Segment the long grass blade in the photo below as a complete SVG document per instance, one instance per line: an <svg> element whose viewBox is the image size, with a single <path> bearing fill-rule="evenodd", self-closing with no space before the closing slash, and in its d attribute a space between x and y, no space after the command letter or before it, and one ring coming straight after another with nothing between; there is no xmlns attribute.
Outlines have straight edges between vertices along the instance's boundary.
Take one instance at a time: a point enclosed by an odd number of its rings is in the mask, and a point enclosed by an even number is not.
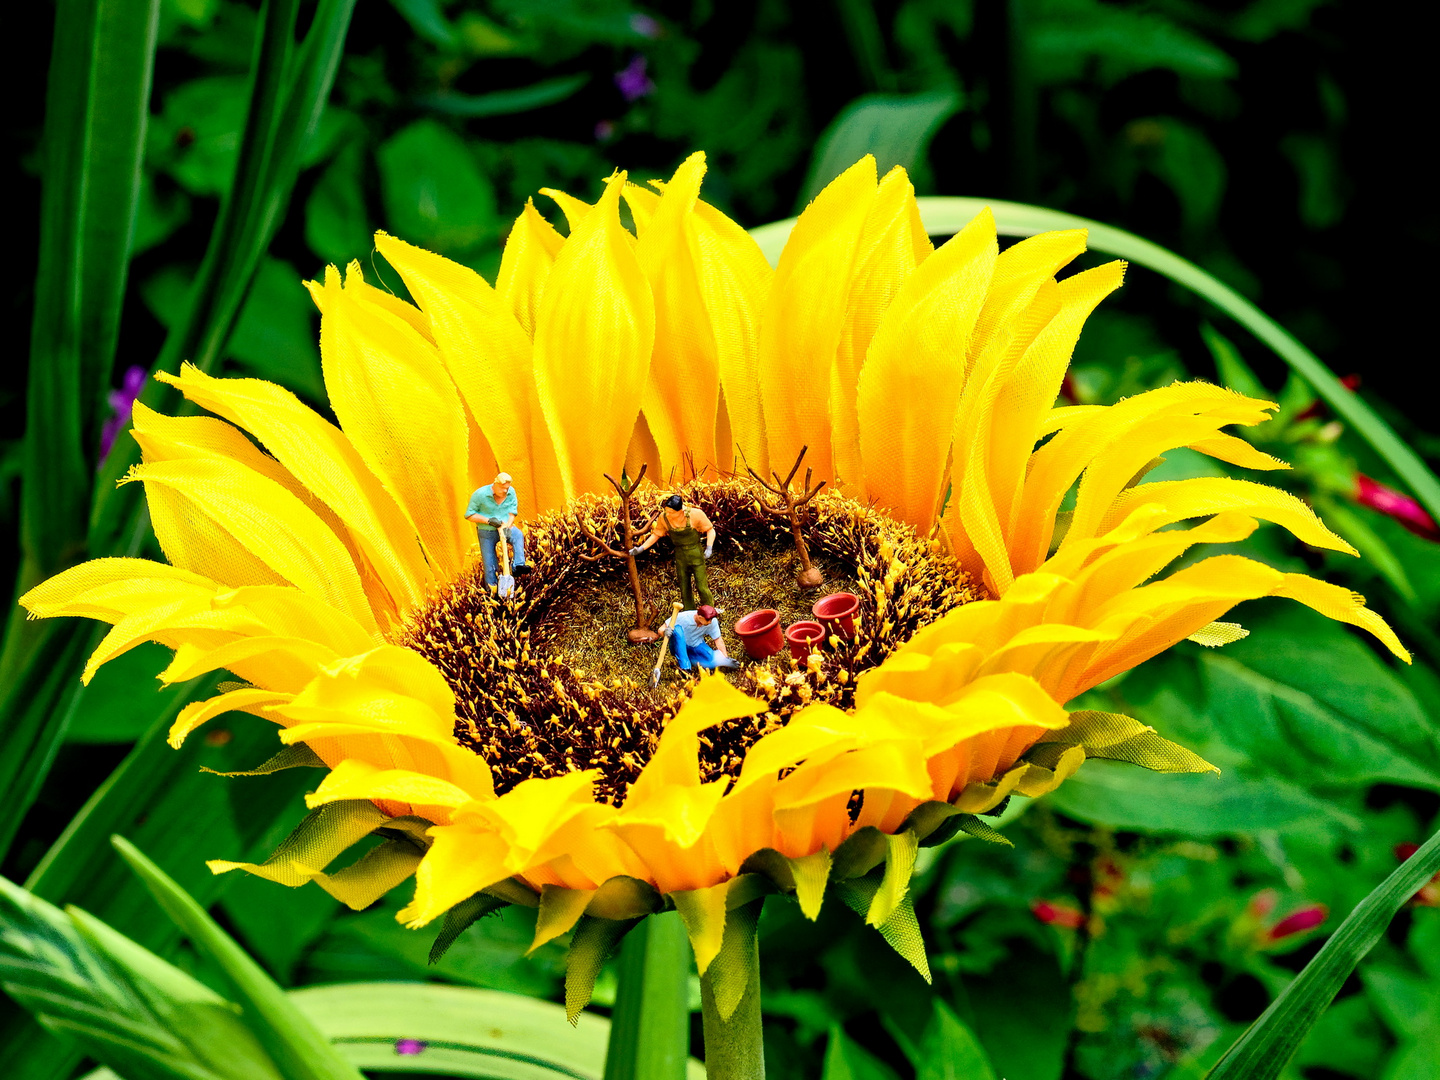
<svg viewBox="0 0 1440 1080"><path fill-rule="evenodd" d="M1275 1080L1361 959L1374 947L1399 909L1440 870L1440 833L1439 831L1361 902L1311 961L1209 1073L1206 1080Z"/></svg>
<svg viewBox="0 0 1440 1080"><path fill-rule="evenodd" d="M363 1080L361 1073L337 1054L323 1034L287 998L284 992L236 942L223 931L196 901L127 840L117 836L111 842L169 917L197 949L214 961L224 974L237 1003L243 1007L250 1028L288 1080Z"/></svg>
<svg viewBox="0 0 1440 1080"><path fill-rule="evenodd" d="M1050 230L1083 228L1088 230L1090 250L1117 256L1162 274L1214 304L1270 348L1314 389L1332 410L1368 442L1434 517L1440 518L1440 481L1426 464L1361 398L1345 387L1315 354L1248 300L1210 274L1167 249L1128 232L1092 220L1036 206L999 200L955 197L923 197L917 200L926 229L935 235L954 234L986 206L994 213L997 229L1002 235L1023 237ZM758 227L750 232L774 264L795 222L790 219Z"/></svg>
<svg viewBox="0 0 1440 1080"><path fill-rule="evenodd" d="M32 329L21 503L21 562L16 594L84 558L99 404L110 379L138 193L158 24L159 0L64 0L58 6L45 118L40 253ZM73 673L92 630L80 624L29 623L10 606L0 658L0 856L36 794L62 737L66 698L76 684Z"/></svg>

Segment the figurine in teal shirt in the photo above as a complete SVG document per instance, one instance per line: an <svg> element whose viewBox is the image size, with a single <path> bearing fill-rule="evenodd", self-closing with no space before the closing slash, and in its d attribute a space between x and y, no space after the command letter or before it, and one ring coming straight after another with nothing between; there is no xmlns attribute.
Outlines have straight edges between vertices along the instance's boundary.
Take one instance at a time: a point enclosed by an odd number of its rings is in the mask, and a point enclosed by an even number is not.
<svg viewBox="0 0 1440 1080"><path fill-rule="evenodd" d="M525 561L523 533L514 521L518 513L518 499L509 474L501 471L491 483L476 490L470 498L465 512L466 519L476 525L487 586L495 587L497 579L496 545L500 529L505 527L507 538L513 549L512 568L516 575L529 574L530 568Z"/></svg>

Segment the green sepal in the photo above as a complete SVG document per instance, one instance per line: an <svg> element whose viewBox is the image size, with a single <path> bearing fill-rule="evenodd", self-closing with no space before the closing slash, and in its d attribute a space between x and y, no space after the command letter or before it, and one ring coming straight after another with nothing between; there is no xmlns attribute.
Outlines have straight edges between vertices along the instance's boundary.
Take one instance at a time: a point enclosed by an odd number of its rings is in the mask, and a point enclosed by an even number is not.
<svg viewBox="0 0 1440 1080"><path fill-rule="evenodd" d="M202 766L201 772L228 778L262 776L297 767L308 767L327 768L326 764L308 744L297 743L285 747L254 769L241 771L225 772Z"/></svg>
<svg viewBox="0 0 1440 1080"><path fill-rule="evenodd" d="M907 894L918 850L918 841L914 832L907 829L895 834L887 835L887 856L881 880L865 916L868 925L878 927L887 923Z"/></svg>
<svg viewBox="0 0 1440 1080"><path fill-rule="evenodd" d="M342 852L376 829L393 821L368 800L344 800L323 805L310 812L272 854L262 864L240 863L212 859L207 863L215 874L239 869L294 888L314 879Z"/></svg>
<svg viewBox="0 0 1440 1080"><path fill-rule="evenodd" d="M665 900L650 883L632 877L620 875L608 879L600 885L591 898L585 912L594 917L613 920L629 920L665 910Z"/></svg>
<svg viewBox="0 0 1440 1080"><path fill-rule="evenodd" d="M512 877L487 887L482 891L497 898L506 903L533 908L539 908L539 895L531 887Z"/></svg>
<svg viewBox="0 0 1440 1080"><path fill-rule="evenodd" d="M851 834L834 852L830 877L836 881L866 875L883 862L888 855L888 842L884 833L872 826L866 826Z"/></svg>
<svg viewBox="0 0 1440 1080"><path fill-rule="evenodd" d="M829 851L823 847L818 851L798 859L787 859L795 885L796 897L803 914L812 921L818 919L832 866L832 857Z"/></svg>
<svg viewBox="0 0 1440 1080"><path fill-rule="evenodd" d="M758 941L756 931L764 900L763 896L727 910L725 929L720 950L708 968L705 976L710 982L718 1013L722 1021L727 1021L734 1015L759 964Z"/></svg>
<svg viewBox="0 0 1440 1080"><path fill-rule="evenodd" d="M429 964L435 964L443 957L461 933L481 918L508 906L508 902L483 890L456 904L446 911L441 929L429 952Z"/></svg>
<svg viewBox="0 0 1440 1080"><path fill-rule="evenodd" d="M1045 768L1053 768L1066 749L1077 745L1083 748L1087 757L1123 761L1157 772L1178 773L1220 772L1218 768L1184 747L1162 737L1151 728L1124 714L1083 710L1070 714L1070 724L1064 728L1045 732L1025 756L1025 760Z"/></svg>
<svg viewBox="0 0 1440 1080"><path fill-rule="evenodd" d="M641 920L635 919L620 921L596 918L587 915L581 917L575 929L566 961L565 990L565 1002L567 1018L573 1026L577 1023L581 1013L589 1003L593 994L594 984L602 965L623 938Z"/></svg>
<svg viewBox="0 0 1440 1080"><path fill-rule="evenodd" d="M921 933L911 899L907 893L895 906L888 919L877 927L882 936L900 956L910 963L928 983L933 982ZM867 917L875 898L881 887L882 875L873 872L865 876L836 882L835 887L840 898L853 910L863 918Z"/></svg>
<svg viewBox="0 0 1440 1080"><path fill-rule="evenodd" d="M331 874L319 873L314 879L321 888L353 910L358 911L368 907L413 874L424 856L424 848L407 839L388 839L366 853L354 863Z"/></svg>
<svg viewBox="0 0 1440 1080"><path fill-rule="evenodd" d="M975 838L1014 847L1010 841L976 815L963 812L953 805L938 801L930 801L916 808L906 820L905 826L923 838L919 842L919 847L935 847L945 843L961 831Z"/></svg>

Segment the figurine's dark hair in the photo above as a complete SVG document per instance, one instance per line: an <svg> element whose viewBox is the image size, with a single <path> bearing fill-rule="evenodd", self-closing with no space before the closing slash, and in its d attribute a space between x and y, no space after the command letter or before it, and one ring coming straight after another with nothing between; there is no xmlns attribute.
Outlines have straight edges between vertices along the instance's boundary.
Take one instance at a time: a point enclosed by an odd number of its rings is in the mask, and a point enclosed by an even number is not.
<svg viewBox="0 0 1440 1080"><path fill-rule="evenodd" d="M707 621L716 619L719 613L717 609L711 605L703 604L696 608L696 614Z"/></svg>
<svg viewBox="0 0 1440 1080"><path fill-rule="evenodd" d="M668 508L674 510L682 509L684 505L684 500L678 493L665 499L663 505Z"/></svg>

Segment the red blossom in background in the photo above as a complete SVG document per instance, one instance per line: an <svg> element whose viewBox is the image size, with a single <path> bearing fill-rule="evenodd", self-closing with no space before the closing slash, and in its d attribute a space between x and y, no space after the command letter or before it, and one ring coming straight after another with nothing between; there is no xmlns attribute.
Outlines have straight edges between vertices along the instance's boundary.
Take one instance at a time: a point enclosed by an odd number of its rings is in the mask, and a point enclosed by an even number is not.
<svg viewBox="0 0 1440 1080"><path fill-rule="evenodd" d="M1392 518L1409 531L1428 540L1440 542L1440 529L1416 500L1358 472L1353 496L1360 504L1376 510Z"/></svg>
<svg viewBox="0 0 1440 1080"><path fill-rule="evenodd" d="M1085 914L1072 905L1041 900L1033 900L1030 905L1031 911L1039 921L1048 925L1058 926L1070 929L1077 929L1085 923Z"/></svg>
<svg viewBox="0 0 1440 1080"><path fill-rule="evenodd" d="M1436 873L1428 883L1418 890L1412 899L1413 903L1423 906L1440 907L1440 873ZM1411 842L1403 842L1395 846L1394 853L1398 861L1403 862L1407 860L1419 850L1419 845Z"/></svg>
<svg viewBox="0 0 1440 1080"><path fill-rule="evenodd" d="M1274 942L1320 927L1328 917L1328 906L1321 904L1312 904L1301 908L1282 919L1265 933L1265 941Z"/></svg>

